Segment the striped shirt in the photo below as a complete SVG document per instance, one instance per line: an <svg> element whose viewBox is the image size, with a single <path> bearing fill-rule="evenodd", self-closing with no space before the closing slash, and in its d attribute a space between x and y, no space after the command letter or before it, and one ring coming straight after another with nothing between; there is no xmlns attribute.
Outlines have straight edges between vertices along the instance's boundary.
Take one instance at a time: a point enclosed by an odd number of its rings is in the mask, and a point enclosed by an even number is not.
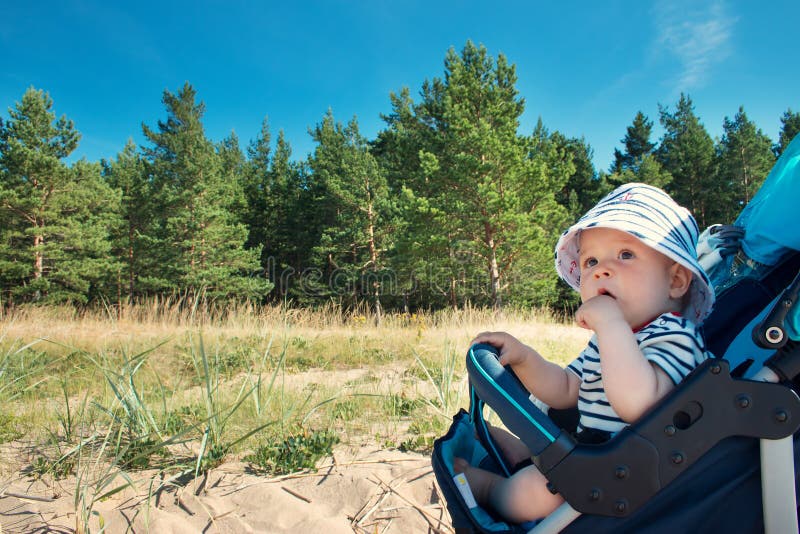
<svg viewBox="0 0 800 534"><path fill-rule="evenodd" d="M660 368L677 384L699 364L711 355L706 349L704 340L697 325L675 314L667 313L658 317L643 328L635 332L636 341L645 358ZM578 403L580 418L578 429L590 428L614 433L618 432L628 425L617 414L608 401L603 384L600 358L596 333L590 340L588 345L574 361L566 367L581 379Z"/></svg>

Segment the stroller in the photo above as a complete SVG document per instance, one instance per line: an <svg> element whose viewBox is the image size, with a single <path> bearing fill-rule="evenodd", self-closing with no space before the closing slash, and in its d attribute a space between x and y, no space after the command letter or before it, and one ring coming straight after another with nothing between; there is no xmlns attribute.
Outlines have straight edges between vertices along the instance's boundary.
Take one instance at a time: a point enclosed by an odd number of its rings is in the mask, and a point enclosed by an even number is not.
<svg viewBox="0 0 800 534"><path fill-rule="evenodd" d="M704 325L707 347L716 357L701 364L669 394L634 423L608 441L598 445L576 444L570 433L577 423L577 411L540 410L511 370L498 364L496 348L486 345L471 346L467 356L471 406L455 415L448 433L436 441L431 462L456 531L489 533L612 532L798 532L797 494L800 490L796 469L800 455L800 331L800 232L784 223L800 198L800 135L790 143L755 196L732 226L712 226L701 237L697 252L717 291L717 304ZM566 502L537 524L517 525L503 522L478 505L454 478L453 457L463 457L472 464L508 477L514 470L491 437L483 413L487 404L529 449L534 463Z"/></svg>

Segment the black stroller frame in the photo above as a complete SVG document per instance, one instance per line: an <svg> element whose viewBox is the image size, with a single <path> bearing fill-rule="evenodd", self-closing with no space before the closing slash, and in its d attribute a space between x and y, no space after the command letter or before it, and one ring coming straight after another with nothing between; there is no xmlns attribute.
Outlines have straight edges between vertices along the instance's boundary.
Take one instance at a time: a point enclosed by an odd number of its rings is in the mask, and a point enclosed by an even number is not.
<svg viewBox="0 0 800 534"><path fill-rule="evenodd" d="M456 415L450 432L435 443L433 465L457 531L502 532L525 532L519 526L481 521L484 512L467 511L465 502L453 486L452 453L455 426L467 424L473 428L495 471L509 475L512 470L492 441L482 417L484 404L488 404L529 448L535 465L549 479L551 491L561 493L566 503L528 531L533 533L602 531L674 531L675 523L661 524L643 519L649 509L657 508L652 501L678 502L678 494L687 492L686 472L710 472L726 449L745 450L757 438L760 451L761 518L750 510L740 524L735 519L718 530L763 530L769 533L798 532L795 465L795 435L800 427L800 402L794 382L800 374L800 343L789 340L784 324L788 311L797 304L800 287L800 254L794 253L762 280L745 280L720 295L716 311L705 325L709 347L714 354L723 355L737 332L754 323L753 342L773 352L760 369L745 380L746 363L731 371L728 360L717 358L707 360L639 420L607 442L599 445L576 444L570 433L562 428L527 400L528 393L510 370L499 365L495 349L487 345L473 345L467 356L471 403L470 410ZM731 495L741 491L734 485L751 488L758 477L757 467L750 466L746 481L717 476L720 485L728 484ZM763 319L753 317L762 309L770 310ZM709 506L704 514L713 515Z"/></svg>

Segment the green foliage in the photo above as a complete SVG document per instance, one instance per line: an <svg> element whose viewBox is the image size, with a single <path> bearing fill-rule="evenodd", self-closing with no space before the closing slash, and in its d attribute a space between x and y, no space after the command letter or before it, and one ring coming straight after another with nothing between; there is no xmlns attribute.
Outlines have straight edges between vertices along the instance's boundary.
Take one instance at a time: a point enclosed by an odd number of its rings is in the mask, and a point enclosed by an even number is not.
<svg viewBox="0 0 800 534"><path fill-rule="evenodd" d="M609 172L616 173L620 173L626 170L631 170L635 172L644 157L652 154L657 144L650 142L653 122L639 110L634 118L632 125L628 127L625 137L621 140L626 150L623 152L618 149L614 149L614 162Z"/></svg>
<svg viewBox="0 0 800 534"><path fill-rule="evenodd" d="M309 260L322 276L307 288L318 297L340 299L355 309L362 300L370 300L379 319L382 308L380 300L385 263L383 252L387 247L388 234L387 221L391 207L386 179L367 145L367 140L360 134L355 117L346 126L336 122L330 110L311 134L318 145L309 161L310 175L309 189L312 195L313 215L308 221L317 237Z"/></svg>
<svg viewBox="0 0 800 534"><path fill-rule="evenodd" d="M259 249L244 249L248 229L234 216L234 210L243 206L245 201L241 181L229 177L239 166L235 137L217 149L205 136L202 121L205 105L195 101L196 91L187 83L176 95L165 90L163 99L168 115L167 122L159 122L157 131L144 125L144 134L153 145L145 153L151 172L158 217L154 240L157 244L159 272L150 273L152 281L159 280L164 289L180 289L195 295L205 294L212 297L256 298L265 295L272 285L260 275Z"/></svg>
<svg viewBox="0 0 800 534"><path fill-rule="evenodd" d="M397 235L394 262L396 272L412 282L409 293L417 281L425 282L423 297L427 302L456 306L472 301L501 306L507 296L532 295L529 291L510 292L510 288L528 280L541 281L537 288L546 292L554 287L554 277L541 261L551 246L552 227L562 223L566 215L554 196L566 181L571 170L545 135L519 136L518 129L525 102L516 92L516 71L503 55L493 59L484 47L468 42L459 55L453 48L446 54L444 78L424 82L419 103L415 105L406 91L392 98L394 113L386 117L388 129L379 136L377 156L387 168L389 186L399 193L400 231ZM393 149L409 156L408 160L390 157Z"/></svg>
<svg viewBox="0 0 800 534"><path fill-rule="evenodd" d="M520 132L520 119L527 104L518 91L516 67L501 53L494 58L484 46L467 41L460 51L452 48L445 53L443 74L424 81L415 100L407 87L390 94L384 128L373 140L362 136L356 118L342 125L330 109L309 132L316 145L309 158L295 161L282 130L274 137L265 117L258 136L243 151L234 132L219 142L207 138L203 124L205 106L190 83L162 95L166 117L142 129L147 143L139 148L130 140L113 161L67 163L81 140L73 121L56 115L52 99L45 91L29 88L0 122L0 310L22 304L63 302L104 307L121 315L127 304L151 297L176 299L188 307L224 301L287 302L302 306L339 305L345 311L363 310L378 323L387 308L404 311L476 305L550 306L561 311L575 305L575 295L559 283L550 258L558 235L612 187L632 180L662 187L692 211L701 227L732 220L765 178L776 157L800 131L800 114L789 109L782 115L779 139L774 143L739 109L732 119L725 117L722 138L713 141L696 113L690 96L681 94L673 109L659 105L662 139L652 140L653 121L639 111L625 132L608 173L594 169L592 149L585 140L549 131L540 120L532 132Z"/></svg>
<svg viewBox="0 0 800 534"><path fill-rule="evenodd" d="M97 404L98 408L107 416L109 441L112 445L111 450L117 464L129 469L142 469L152 467L153 456L164 459L170 456L166 445L177 441L174 436L167 435L158 422L162 417L157 416L145 394L137 384L137 374L147 361L149 351L134 356L129 359L123 356L122 363L110 365L106 362L95 362L102 372L113 395L111 403L107 406ZM162 406L166 405L166 393L162 388L161 394Z"/></svg>
<svg viewBox="0 0 800 534"><path fill-rule="evenodd" d="M432 399L426 399L426 403L441 417L443 421L448 421L461 404L462 388L457 385L460 379L458 371L462 362L461 351L455 350L447 344L442 361L426 364L420 356L415 353L415 358L426 379L433 387L436 396Z"/></svg>
<svg viewBox="0 0 800 534"><path fill-rule="evenodd" d="M55 480L61 480L67 478L75 473L77 458L73 455L53 459L46 456L41 455L35 457L32 462L30 468L31 474L40 479L46 476L52 476Z"/></svg>
<svg viewBox="0 0 800 534"><path fill-rule="evenodd" d="M446 429L442 423L430 418L418 418L409 426L409 432L412 435L399 444L399 449L404 452L411 452L430 453L433 447L433 443L437 437L441 435Z"/></svg>
<svg viewBox="0 0 800 534"><path fill-rule="evenodd" d="M657 161L673 178L666 190L671 194L677 203L688 208L696 218L700 228L722 221L716 220L715 213L718 203L719 189L715 174L715 154L714 143L704 126L694 112L694 106L689 95L682 94L673 113L666 107L659 105L660 121L665 131L659 147L655 152Z"/></svg>
<svg viewBox="0 0 800 534"><path fill-rule="evenodd" d="M626 183L635 182L646 183L664 189L669 187L672 177L669 172L665 170L655 156L656 143L649 142L653 124L640 110L635 117L632 125L628 127L626 135L622 140L625 147L625 152L615 149L614 154L615 160L610 170L612 174L606 178L612 188Z"/></svg>
<svg viewBox="0 0 800 534"><path fill-rule="evenodd" d="M286 438L278 438L267 442L261 445L251 454L245 457L245 460L250 462L259 469L269 474L276 475L288 474L307 469L313 469L320 459L331 454L333 446L339 442L339 437L331 430L300 430L299 432Z"/></svg>
<svg viewBox="0 0 800 534"><path fill-rule="evenodd" d="M418 398L411 398L405 395L392 394L385 399L386 411L393 417L409 417L425 405L424 401Z"/></svg>
<svg viewBox="0 0 800 534"><path fill-rule="evenodd" d="M723 125L724 133L719 145L717 174L718 184L721 188L717 202L719 209L717 216L718 222L731 223L760 187L775 162L775 157L770 140L746 115L744 110L741 106L733 119L725 118Z"/></svg>
<svg viewBox="0 0 800 534"><path fill-rule="evenodd" d="M92 298L108 294L108 273L117 271L117 260L110 256L109 228L115 225L119 201L117 194L100 178L100 165L82 160L69 167L62 161L78 147L79 134L72 123L63 116L56 121L52 100L45 92L29 88L15 108L10 110L10 120L0 124L0 290L12 301L63 302L86 302Z"/></svg>
<svg viewBox="0 0 800 534"><path fill-rule="evenodd" d="M0 444L15 440L25 434L20 427L21 422L12 414L7 414L0 411Z"/></svg>
<svg viewBox="0 0 800 534"><path fill-rule="evenodd" d="M132 140L129 140L122 152L118 153L117 160L104 162L103 174L106 182L121 194L118 224L111 228L113 248L116 257L122 260L116 275L115 285L120 298L132 299L145 294L150 290L159 288L160 284L151 287L148 282L158 270L155 261L157 256L156 239L156 207L153 202L153 185L150 179L148 167Z"/></svg>
<svg viewBox="0 0 800 534"><path fill-rule="evenodd" d="M790 107L781 117L781 131L780 131L778 143L775 148L776 156L779 156L788 145L800 132L800 112L793 112Z"/></svg>

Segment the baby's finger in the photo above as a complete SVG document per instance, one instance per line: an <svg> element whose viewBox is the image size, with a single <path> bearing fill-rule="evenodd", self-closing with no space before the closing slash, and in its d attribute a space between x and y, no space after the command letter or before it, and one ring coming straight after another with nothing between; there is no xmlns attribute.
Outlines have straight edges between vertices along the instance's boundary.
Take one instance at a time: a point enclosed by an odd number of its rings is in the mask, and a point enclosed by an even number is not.
<svg viewBox="0 0 800 534"><path fill-rule="evenodd" d="M479 334L471 341L470 345L474 345L480 343L488 344L497 347L501 347L503 343L500 336L498 332L484 332Z"/></svg>
<svg viewBox="0 0 800 534"><path fill-rule="evenodd" d="M585 316L582 314L580 314L576 316L576 322L578 326L582 328L591 330L591 328L588 323Z"/></svg>

